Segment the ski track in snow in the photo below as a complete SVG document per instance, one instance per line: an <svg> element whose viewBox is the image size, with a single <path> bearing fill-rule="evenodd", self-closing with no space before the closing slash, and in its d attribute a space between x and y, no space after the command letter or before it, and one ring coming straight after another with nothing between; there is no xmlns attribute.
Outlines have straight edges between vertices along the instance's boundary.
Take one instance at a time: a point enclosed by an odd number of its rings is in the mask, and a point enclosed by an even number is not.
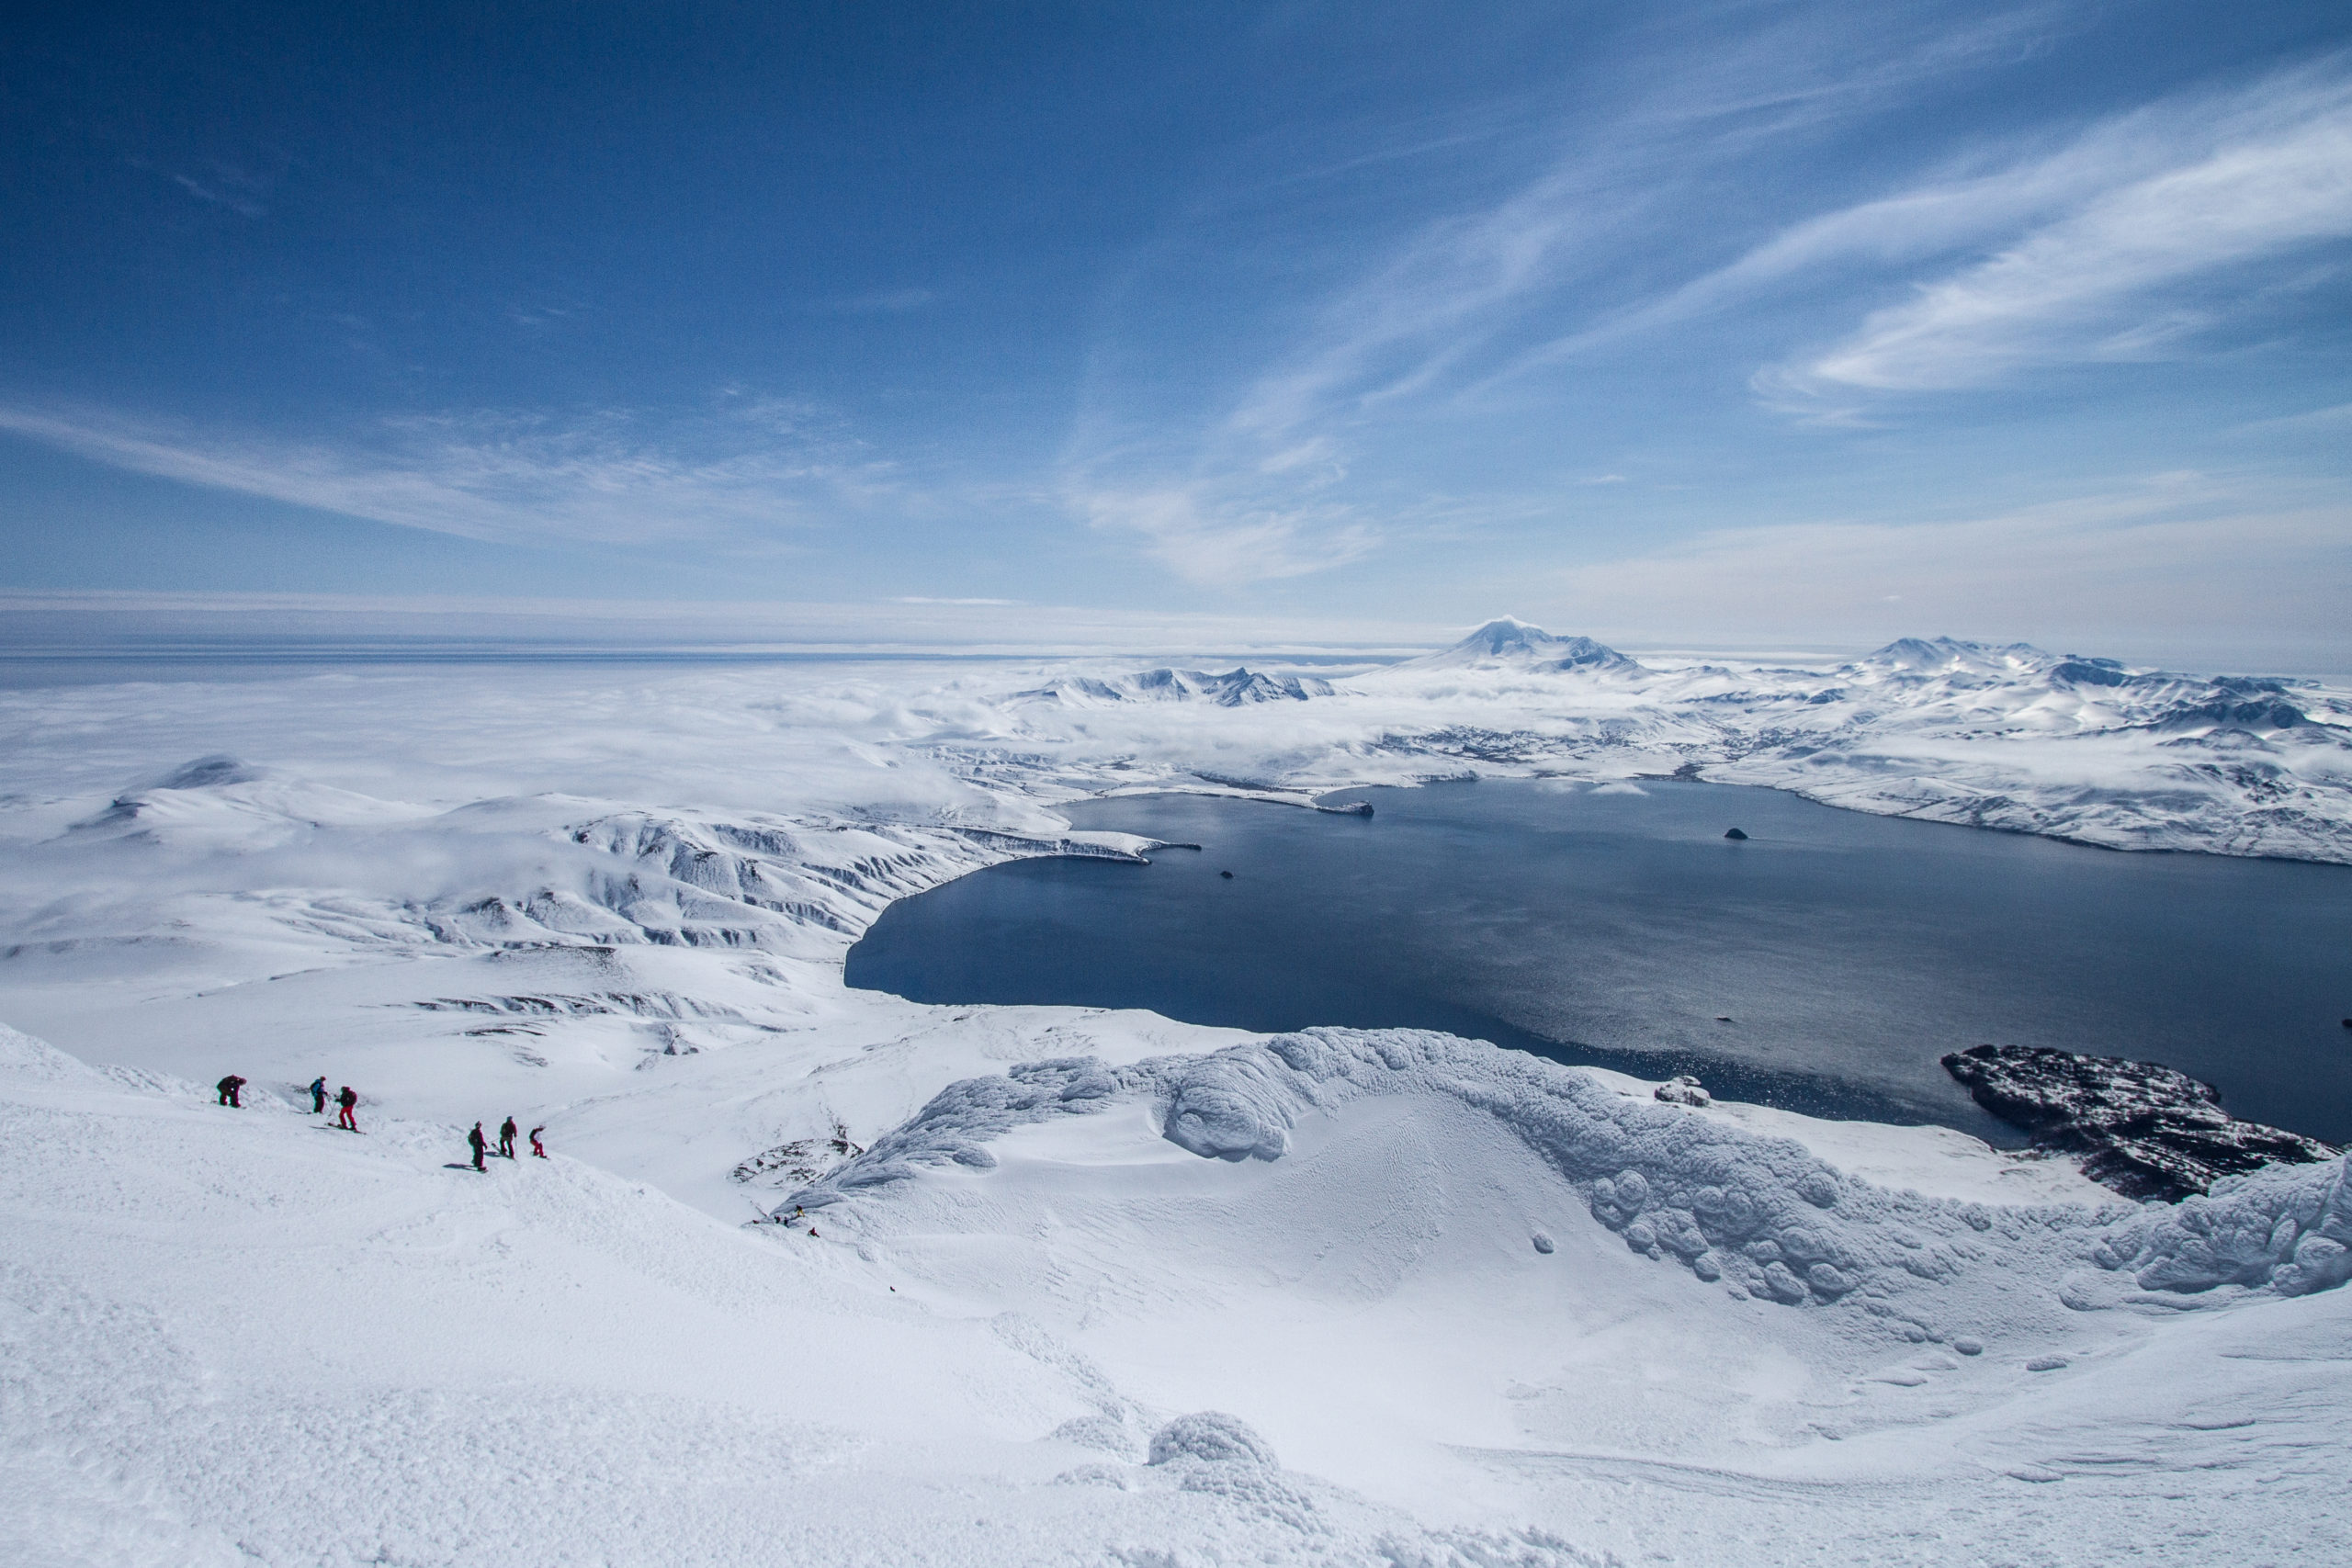
<svg viewBox="0 0 2352 1568"><path fill-rule="evenodd" d="M55 1043L0 1033L0 1560L16 1562L1363 1562L2312 1561L2346 1533L2352 1207L2343 1164L2271 1168L2177 1206L2121 1204L2059 1162L1996 1153L1949 1131L1823 1123L1751 1107L1660 1105L1645 1084L1433 1035L1322 1031L1270 1039L1089 1009L934 1009L841 986L842 955L889 901L1013 856L1146 853L1148 840L1069 830L1056 804L1123 788L1206 788L1306 804L1337 785L1535 771L1609 784L1660 773L1773 785L1843 806L2142 847L2352 861L2352 697L2303 684L2179 677L2008 648L1909 642L1834 670L1638 662L1502 622L1444 655L1333 682L1112 666L362 673L0 693L0 1017ZM555 1158L460 1170L466 1125L548 1122ZM318 1072L362 1092L357 1140L293 1109ZM240 1113L195 1087L232 1069L254 1080Z"/></svg>

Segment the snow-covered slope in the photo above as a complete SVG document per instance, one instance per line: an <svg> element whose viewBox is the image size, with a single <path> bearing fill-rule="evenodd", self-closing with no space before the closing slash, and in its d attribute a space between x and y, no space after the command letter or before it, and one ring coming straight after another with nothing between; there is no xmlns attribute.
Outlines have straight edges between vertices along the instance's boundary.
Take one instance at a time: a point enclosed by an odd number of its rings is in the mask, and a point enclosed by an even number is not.
<svg viewBox="0 0 2352 1568"><path fill-rule="evenodd" d="M450 1129L379 1118L356 1139L270 1103L230 1112L182 1084L101 1076L14 1033L0 1036L0 1558L14 1565L303 1563L1095 1563L1176 1553L1198 1562L1272 1551L1296 1561L1373 1561L1385 1540L1441 1560L1448 1546L1399 1510L1257 1459L1217 1456L1210 1441L1230 1425L1147 1414L1036 1323L929 1301L844 1245L721 1224L634 1180L564 1157L452 1168ZM1112 1472L1093 1428L1107 1407L1136 1418L1145 1436ZM1578 1562L1538 1547L1530 1562Z"/></svg>
<svg viewBox="0 0 2352 1568"><path fill-rule="evenodd" d="M959 1084L812 1191L770 1195L796 1223L728 1225L673 1201L650 1182L566 1156L464 1168L455 1127L371 1114L356 1139L266 1099L235 1112L167 1077L96 1071L17 1035L0 1036L0 1234L6 1241L0 1551L14 1562L1286 1562L1562 1564L1740 1552L1748 1561L2107 1562L2175 1530L2228 1541L2233 1562L2323 1553L2343 1528L2350 1295L2240 1258L2218 1287L2205 1239L2290 1229L2289 1262L2347 1224L2341 1170L2312 1167L2177 1214L2120 1204L1996 1207L1869 1184L1804 1150L1557 1068L1443 1037L1320 1032L1177 1057L1060 1059ZM692 1135L684 1100L650 1093L628 1114L671 1136ZM1734 1241L1749 1279L1682 1247L1677 1224ZM771 1094L859 1076L854 1060L793 1076L766 1062ZM1134 1055L1114 1025L1091 1042Z"/></svg>
<svg viewBox="0 0 2352 1568"><path fill-rule="evenodd" d="M1736 1105L1666 1107L1631 1085L1432 1037L1316 1034L1283 1043L1084 1009L933 1009L842 986L842 954L889 900L1015 855L1145 853L1145 840L1071 832L1054 807L1082 793L1178 785L1305 800L1328 784L1476 770L1757 776L1883 809L2033 822L2086 838L2344 856L2343 697L2306 687L2258 692L2020 652L1922 645L1827 671L1690 664L1630 671L1477 660L1362 674L1303 700L1045 703L1020 694L1124 672L1095 666L381 673L0 693L0 1016L74 1054L0 1041L0 1559L11 1562L1330 1562L1566 1563L1618 1559L2103 1562L2192 1529L2246 1562L2312 1558L2343 1532L2347 1390L2340 1173L2277 1170L2179 1208L2114 1205L2064 1164L2000 1155L1945 1130L1838 1126ZM465 1126L547 1125L555 1160L460 1170ZM359 1090L362 1138L288 1109L318 1073ZM2234 749L2275 761L2277 788L2177 769ZM2187 721L2222 700L2289 704L2309 722ZM253 1080L241 1113L190 1088L233 1069Z"/></svg>

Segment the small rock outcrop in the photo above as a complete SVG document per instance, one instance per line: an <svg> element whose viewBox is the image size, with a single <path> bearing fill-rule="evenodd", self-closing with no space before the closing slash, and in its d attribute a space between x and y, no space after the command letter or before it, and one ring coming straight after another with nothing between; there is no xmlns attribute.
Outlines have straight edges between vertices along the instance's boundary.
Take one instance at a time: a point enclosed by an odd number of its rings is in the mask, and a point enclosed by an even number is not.
<svg viewBox="0 0 2352 1568"><path fill-rule="evenodd" d="M1984 1110L2032 1134L2037 1146L2085 1156L2085 1174L2130 1198L2174 1201L2206 1192L2221 1179L2246 1174L2274 1163L2314 1163L2334 1158L2341 1152L2326 1144L2289 1131L2235 1119L2222 1108L2216 1089L2165 1066L2034 1047L1984 1044L1941 1057L1942 1064Z"/></svg>
<svg viewBox="0 0 2352 1568"><path fill-rule="evenodd" d="M1724 835L1726 840L1741 841L1745 841L1750 837L1736 826L1728 829Z"/></svg>
<svg viewBox="0 0 2352 1568"><path fill-rule="evenodd" d="M1663 1102L1696 1107L1704 1107L1712 1104L1712 1097L1697 1077L1690 1075L1681 1075L1669 1081L1658 1085L1653 1091L1654 1099Z"/></svg>

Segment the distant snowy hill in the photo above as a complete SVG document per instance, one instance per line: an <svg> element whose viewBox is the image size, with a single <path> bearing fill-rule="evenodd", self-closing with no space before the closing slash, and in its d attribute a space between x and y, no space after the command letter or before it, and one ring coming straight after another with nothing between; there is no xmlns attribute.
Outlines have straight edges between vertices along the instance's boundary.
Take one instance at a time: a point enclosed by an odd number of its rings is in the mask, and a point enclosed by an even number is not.
<svg viewBox="0 0 2352 1568"><path fill-rule="evenodd" d="M2061 837L2117 848L2178 849L2352 863L2352 694L2277 676L2193 676L2016 645L1909 637L1829 668L1680 659L1641 664L1583 638L1558 638L1519 621L1501 620L1451 649L1345 682L1363 711L1386 721L1373 747L1393 756L1448 757L1475 770L1611 774L1656 773L1781 788L1848 808ZM1285 784L1360 782L1363 761L1339 755L1303 762Z"/></svg>
<svg viewBox="0 0 2352 1568"><path fill-rule="evenodd" d="M1058 677L1041 686L1013 694L1012 700L1086 706L1125 702L1172 702L1204 701L1227 708L1273 701L1296 701L1332 694L1333 687L1328 682L1295 674L1272 675L1241 668L1221 673L1161 668L1125 676L1098 677L1078 675Z"/></svg>
<svg viewBox="0 0 2352 1568"><path fill-rule="evenodd" d="M1513 670L1622 673L1638 672L1642 668L1636 661L1591 638L1582 636L1558 637L1513 617L1503 617L1488 622L1452 647L1396 667L1405 671L1505 668Z"/></svg>

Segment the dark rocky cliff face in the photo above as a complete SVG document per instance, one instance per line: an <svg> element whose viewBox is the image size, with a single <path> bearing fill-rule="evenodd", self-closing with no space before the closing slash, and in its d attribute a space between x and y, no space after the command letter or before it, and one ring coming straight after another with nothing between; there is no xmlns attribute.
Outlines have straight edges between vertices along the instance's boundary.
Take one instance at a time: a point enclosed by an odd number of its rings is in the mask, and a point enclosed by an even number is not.
<svg viewBox="0 0 2352 1568"><path fill-rule="evenodd" d="M2285 1130L2238 1120L2222 1109L2217 1089L2172 1068L2119 1058L2090 1056L2045 1048L1983 1044L1941 1057L1943 1065L1984 1109L2032 1134L2037 1146L2085 1156L2085 1173L2130 1198L2172 1201L2204 1192L2222 1177L2244 1174L2274 1163L2310 1163L2334 1158L2341 1152L2325 1144Z"/></svg>

